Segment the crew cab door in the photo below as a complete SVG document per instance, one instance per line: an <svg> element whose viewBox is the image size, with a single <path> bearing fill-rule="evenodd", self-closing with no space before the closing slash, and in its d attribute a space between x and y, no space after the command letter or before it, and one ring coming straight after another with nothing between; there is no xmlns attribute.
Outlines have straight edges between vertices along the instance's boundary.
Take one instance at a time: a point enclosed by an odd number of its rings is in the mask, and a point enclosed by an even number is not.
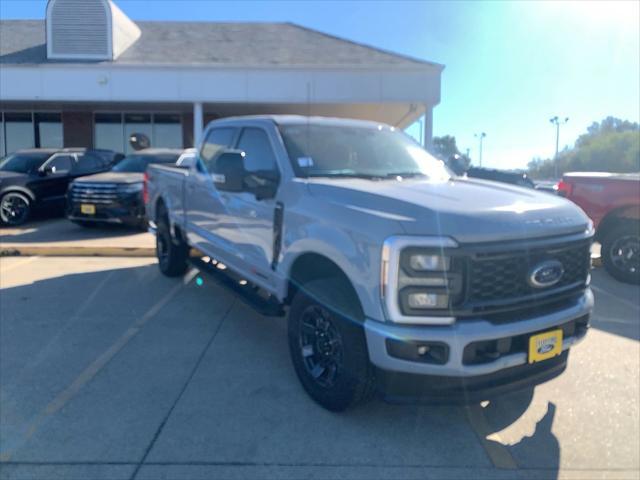
<svg viewBox="0 0 640 480"><path fill-rule="evenodd" d="M186 194L184 208L186 215L187 234L190 244L222 260L235 256L234 245L229 243L220 233L223 229L228 228L229 219L224 210L220 196L212 181L211 174L214 170L216 157L221 150L231 147L236 139L239 129L234 127L218 127L208 131L204 140L197 160L190 169L190 173L186 180Z"/></svg>
<svg viewBox="0 0 640 480"><path fill-rule="evenodd" d="M258 199L254 193L246 192L220 192L220 197L227 227L219 230L219 233L227 243L234 245L235 254L244 266L243 270L254 276L252 280L269 286L273 273L271 265L273 259L274 229L274 216L277 202L274 198ZM268 175L273 178L279 178L280 174L277 164L276 157L269 133L260 126L242 128L235 145L235 149L245 152L245 168L248 174L260 172L261 175Z"/></svg>

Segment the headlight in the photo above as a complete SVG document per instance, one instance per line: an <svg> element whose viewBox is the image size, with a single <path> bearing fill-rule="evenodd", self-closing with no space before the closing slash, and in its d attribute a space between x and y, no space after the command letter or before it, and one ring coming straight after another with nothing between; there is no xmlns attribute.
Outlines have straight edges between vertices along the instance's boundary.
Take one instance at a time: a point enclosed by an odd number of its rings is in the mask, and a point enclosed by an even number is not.
<svg viewBox="0 0 640 480"><path fill-rule="evenodd" d="M413 254L409 256L409 264L411 269L415 271L448 271L450 264L450 258L437 254Z"/></svg>
<svg viewBox="0 0 640 480"><path fill-rule="evenodd" d="M130 184L118 185L117 191L120 193L135 193L142 192L143 188L143 183L134 183Z"/></svg>
<svg viewBox="0 0 640 480"><path fill-rule="evenodd" d="M456 320L451 313L462 299L463 289L463 275L465 262L458 249L458 244L452 239L445 237L420 237L401 236L388 239L383 246L381 276L381 292L388 320L398 323L421 324L451 324Z"/></svg>

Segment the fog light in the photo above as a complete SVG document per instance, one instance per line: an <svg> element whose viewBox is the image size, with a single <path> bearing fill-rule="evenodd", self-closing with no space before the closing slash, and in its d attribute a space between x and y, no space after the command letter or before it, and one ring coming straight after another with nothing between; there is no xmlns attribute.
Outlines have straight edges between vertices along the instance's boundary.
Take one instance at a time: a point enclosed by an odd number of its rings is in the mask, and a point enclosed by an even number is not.
<svg viewBox="0 0 640 480"><path fill-rule="evenodd" d="M393 339L389 338L385 340L387 353L392 357L404 360L422 363L443 365L447 363L449 355L449 346L441 342L431 341L417 341Z"/></svg>
<svg viewBox="0 0 640 480"><path fill-rule="evenodd" d="M425 292L415 292L413 293L409 293L407 300L408 306L412 309L444 308L448 307L448 295Z"/></svg>

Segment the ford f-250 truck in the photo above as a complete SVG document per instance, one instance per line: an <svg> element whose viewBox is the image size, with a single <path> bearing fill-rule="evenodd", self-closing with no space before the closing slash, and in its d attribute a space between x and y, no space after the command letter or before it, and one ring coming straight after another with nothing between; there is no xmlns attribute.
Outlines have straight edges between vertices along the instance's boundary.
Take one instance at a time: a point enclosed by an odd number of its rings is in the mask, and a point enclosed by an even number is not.
<svg viewBox="0 0 640 480"><path fill-rule="evenodd" d="M159 267L168 276L184 274L191 247L222 264L288 314L288 343L296 373L308 394L324 407L338 412L380 391L390 399L413 397L435 401L487 399L506 391L547 381L565 370L570 348L585 336L594 299L589 288L591 222L581 210L565 199L510 185L456 177L416 143L392 127L364 121L288 116L261 116L216 120L206 127L197 160L187 169L150 166L145 193L149 215L155 226Z"/></svg>

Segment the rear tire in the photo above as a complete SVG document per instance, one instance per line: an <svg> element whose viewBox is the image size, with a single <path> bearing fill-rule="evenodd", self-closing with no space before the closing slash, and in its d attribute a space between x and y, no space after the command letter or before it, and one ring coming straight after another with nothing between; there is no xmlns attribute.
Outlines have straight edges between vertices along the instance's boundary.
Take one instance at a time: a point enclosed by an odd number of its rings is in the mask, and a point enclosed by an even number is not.
<svg viewBox="0 0 640 480"><path fill-rule="evenodd" d="M17 226L26 222L30 216L31 210L31 200L25 195L18 192L9 192L0 197L0 222L10 226Z"/></svg>
<svg viewBox="0 0 640 480"><path fill-rule="evenodd" d="M328 410L339 412L368 400L374 392L373 366L370 364L366 342L358 300L345 293L347 289L341 288L340 281L335 279L324 279L310 282L302 287L295 295L288 315L288 339L291 357L297 375L303 387L312 399Z"/></svg>
<svg viewBox="0 0 640 480"><path fill-rule="evenodd" d="M162 219L157 223L156 242L156 251L159 267L162 273L169 277L174 277L183 275L186 271L188 267L187 261L189 248L184 242L175 240L171 234L170 228L167 219Z"/></svg>
<svg viewBox="0 0 640 480"><path fill-rule="evenodd" d="M608 273L617 280L627 283L636 284L640 284L640 224L634 222L628 221L618 225L605 234L601 244L601 254L604 266Z"/></svg>

